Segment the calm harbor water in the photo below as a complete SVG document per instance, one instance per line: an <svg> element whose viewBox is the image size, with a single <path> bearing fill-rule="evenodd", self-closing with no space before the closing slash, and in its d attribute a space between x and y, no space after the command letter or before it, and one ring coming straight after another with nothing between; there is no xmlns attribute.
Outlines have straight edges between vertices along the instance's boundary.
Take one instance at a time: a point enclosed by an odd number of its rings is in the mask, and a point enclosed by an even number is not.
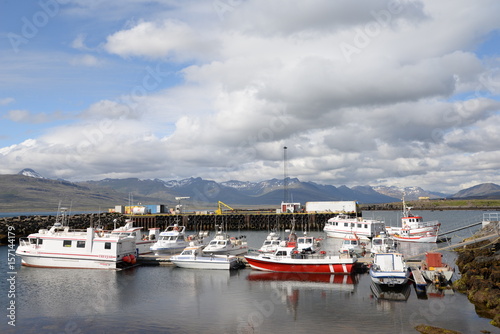
<svg viewBox="0 0 500 334"><path fill-rule="evenodd" d="M412 285L408 287L409 298L402 301L377 298L372 289L369 274L345 275L275 275L245 269L233 272L206 270L193 270L170 267L138 267L123 271L48 269L21 267L18 257L13 275L7 265L7 247L1 246L0 251L2 268L0 284L4 314L0 326L0 333L288 333L328 332L333 333L415 333L414 325L424 323L468 333L478 333L482 330L499 333L499 329L489 324L489 320L479 317L465 295L449 290L444 293L429 293L424 299L416 294ZM439 219L443 232L481 220L482 211L426 211L421 212L425 220ZM400 251L408 255L418 254L447 244L407 244L401 244ZM251 248L259 248L268 232L239 231L247 236ZM398 212L366 212L365 216L385 218L388 223L396 225ZM480 227L454 233L451 243L456 243L469 236ZM15 327L8 325L9 304L15 302ZM324 248L335 249L340 246L340 240L330 238L324 240ZM454 264L454 252L444 252L444 261ZM324 237L322 231L313 231L309 234ZM13 288L16 296L5 298Z"/></svg>

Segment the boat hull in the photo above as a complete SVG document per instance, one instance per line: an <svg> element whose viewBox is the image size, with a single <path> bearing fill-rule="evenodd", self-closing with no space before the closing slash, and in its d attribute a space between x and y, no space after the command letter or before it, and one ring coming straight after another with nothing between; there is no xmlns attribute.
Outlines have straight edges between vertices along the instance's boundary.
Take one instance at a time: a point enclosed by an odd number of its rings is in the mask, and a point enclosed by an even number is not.
<svg viewBox="0 0 500 334"><path fill-rule="evenodd" d="M435 268L435 270L422 270L422 273L425 278L429 281L434 282L436 278L436 276L438 277L443 276L446 282L451 281L454 272L453 271L448 269L449 268Z"/></svg>
<svg viewBox="0 0 500 334"><path fill-rule="evenodd" d="M73 257L40 256L23 254L24 255L20 255L21 259L21 263L23 266L44 268L58 268L81 269L109 269L113 270L120 269L128 265L122 261L116 261L101 259L92 259L75 256Z"/></svg>
<svg viewBox="0 0 500 334"><path fill-rule="evenodd" d="M171 261L173 263L178 267L182 268L195 269L207 269L224 270L237 269L239 266L239 260L236 258L209 257L208 257L199 257L195 258L172 258Z"/></svg>
<svg viewBox="0 0 500 334"><path fill-rule="evenodd" d="M413 235L407 236L393 235L392 237L394 240L407 242L428 243L436 243L437 241L437 235Z"/></svg>
<svg viewBox="0 0 500 334"><path fill-rule="evenodd" d="M276 272L301 273L313 273L336 274L350 274L353 272L356 261L355 259L349 258L343 259L336 257L320 259L276 259L276 260L263 256L262 257L256 256L244 256L250 266L254 269L263 271Z"/></svg>
<svg viewBox="0 0 500 334"><path fill-rule="evenodd" d="M383 285L392 286L406 284L410 276L410 271L408 270L402 272L398 272L378 271L370 270L370 275L373 283Z"/></svg>

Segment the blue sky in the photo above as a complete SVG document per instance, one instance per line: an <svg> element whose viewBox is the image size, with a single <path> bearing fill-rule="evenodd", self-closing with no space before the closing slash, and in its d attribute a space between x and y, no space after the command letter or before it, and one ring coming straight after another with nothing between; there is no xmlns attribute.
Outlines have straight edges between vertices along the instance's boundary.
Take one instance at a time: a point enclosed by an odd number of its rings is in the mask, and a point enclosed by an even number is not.
<svg viewBox="0 0 500 334"><path fill-rule="evenodd" d="M500 183L499 61L500 39L497 1L367 1L271 1L153 1L131 0L118 2L69 0L11 1L0 2L0 174L12 174L29 167L46 176L76 181L112 177L179 179L195 176L220 181L232 180L257 181L282 177L283 145L288 147L288 174L301 180L336 185L356 185L419 186L425 189L452 193L482 182Z"/></svg>

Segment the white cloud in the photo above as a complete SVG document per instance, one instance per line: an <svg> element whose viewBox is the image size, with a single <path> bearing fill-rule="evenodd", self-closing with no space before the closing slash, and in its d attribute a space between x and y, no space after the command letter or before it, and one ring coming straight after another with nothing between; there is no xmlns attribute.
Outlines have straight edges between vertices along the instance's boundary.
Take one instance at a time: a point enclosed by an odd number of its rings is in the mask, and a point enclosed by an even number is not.
<svg viewBox="0 0 500 334"><path fill-rule="evenodd" d="M173 2L170 10L165 7L154 13L141 10L140 21L122 14L120 22L128 22L121 30L108 31L100 50L117 55L136 67L160 66L163 74L173 68L177 82L171 85L166 74L150 89L145 89L142 76L137 75L137 86L124 88L120 96L110 94L89 104L72 125L51 129L30 148L11 147L1 160L14 169L25 168L27 159L50 170L52 163L57 176L69 178L138 177L181 178L195 176L220 180L236 179L257 181L282 176L282 146L289 146L289 176L321 183L354 185L373 184L417 185L431 190L456 192L471 179L495 182L498 168L499 80L498 59L485 59L474 53L481 40L499 26L497 15L499 2L486 0L478 2L422 1L274 1L232 2L232 7L222 14L206 4L199 8L194 2ZM76 58L75 64L107 68L112 60L101 64L99 55L85 46L88 34L78 32L71 46L87 53ZM12 120L25 121L33 117L33 113L17 109L9 114ZM101 6L82 3L82 14L87 18ZM348 57L341 49L348 44L357 50ZM133 94L138 86L145 94Z"/></svg>
<svg viewBox="0 0 500 334"><path fill-rule="evenodd" d="M13 98L7 97L9 98L4 98L0 99L0 105L7 105L14 102L16 100Z"/></svg>
<svg viewBox="0 0 500 334"><path fill-rule="evenodd" d="M117 32L108 37L104 46L105 50L111 53L126 57L132 56L145 57L156 59L170 58L176 61L183 61L201 58L206 58L208 55L216 52L217 43L201 32L193 29L186 23L176 20L165 20L162 22L141 22L129 29Z"/></svg>
<svg viewBox="0 0 500 334"><path fill-rule="evenodd" d="M96 57L92 55L88 54L84 55L82 55L73 57L70 61L70 64L76 66L84 66L93 67L100 66L104 63Z"/></svg>

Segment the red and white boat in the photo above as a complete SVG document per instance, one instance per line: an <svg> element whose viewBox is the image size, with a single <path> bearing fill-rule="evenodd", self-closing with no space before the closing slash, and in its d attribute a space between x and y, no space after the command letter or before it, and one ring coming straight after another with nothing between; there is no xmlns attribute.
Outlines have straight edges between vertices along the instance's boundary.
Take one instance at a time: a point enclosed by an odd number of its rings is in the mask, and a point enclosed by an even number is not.
<svg viewBox="0 0 500 334"><path fill-rule="evenodd" d="M280 247L272 254L268 254L246 255L244 256L248 263L253 269L272 272L305 273L340 274L350 274L353 272L357 259L346 255L331 255L323 251L316 254L309 254L305 252L300 252L296 247L296 243L290 241L286 247Z"/></svg>
<svg viewBox="0 0 500 334"><path fill-rule="evenodd" d="M438 235L440 227L440 224L437 220L433 221L424 222L421 216L416 216L411 213L411 207L406 206L405 202L403 197L403 214L401 220L402 224L401 227L386 226L387 233L396 240L401 241L431 243L437 242Z"/></svg>

